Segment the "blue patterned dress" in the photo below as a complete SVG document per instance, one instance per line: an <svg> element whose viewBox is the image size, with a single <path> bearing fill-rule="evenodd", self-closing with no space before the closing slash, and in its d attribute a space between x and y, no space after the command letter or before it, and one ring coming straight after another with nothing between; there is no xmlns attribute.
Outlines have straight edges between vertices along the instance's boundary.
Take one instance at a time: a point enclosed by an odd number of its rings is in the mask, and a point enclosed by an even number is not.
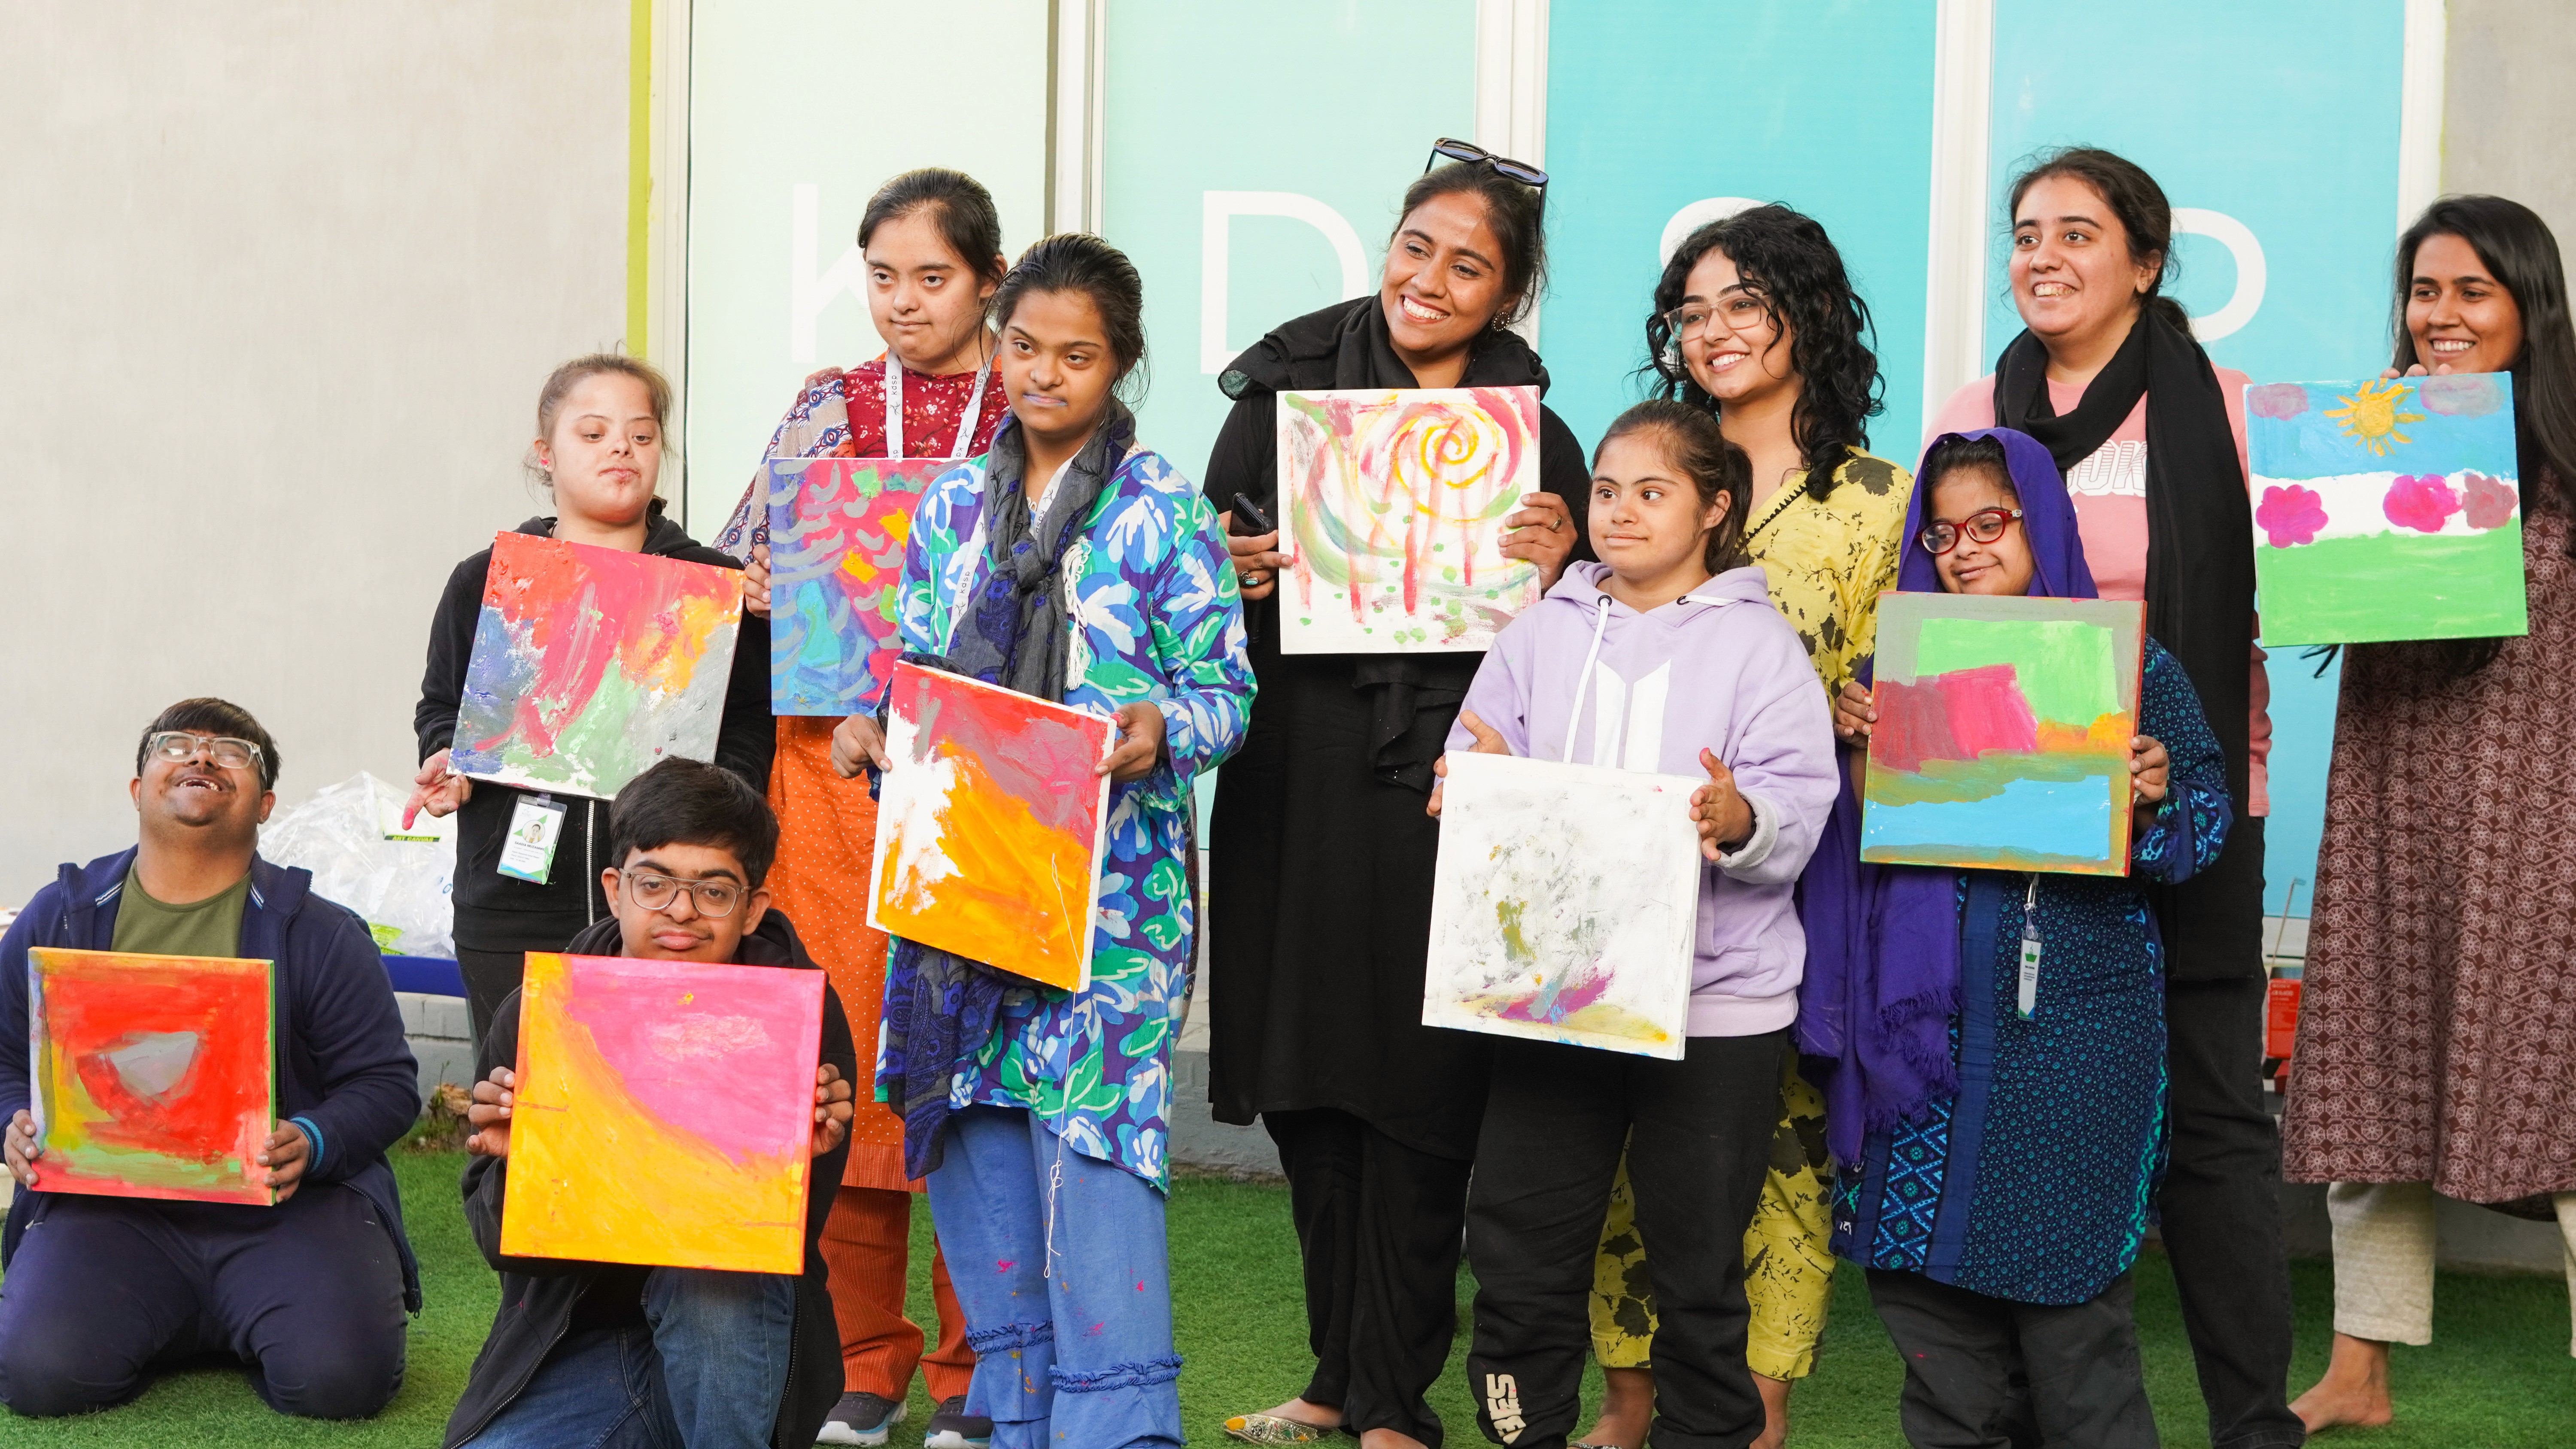
<svg viewBox="0 0 2576 1449"><path fill-rule="evenodd" d="M1213 513L1197 489L1156 454L1138 448L1115 468L1063 565L1072 636L1063 703L1111 714L1128 701L1151 700L1164 718L1167 762L1143 779L1112 786L1090 987L1078 994L1029 985L1011 987L974 1070L957 1073L951 1106L991 1105L1029 1109L1076 1151L1118 1166L1167 1191L1169 1049L1188 1003L1196 924L1188 871L1193 782L1233 752L1242 738L1255 689L1235 577ZM985 460L979 456L940 476L925 493L913 519L900 590L899 624L905 649L949 653L953 601L976 597L988 575L983 523Z"/></svg>
<svg viewBox="0 0 2576 1449"><path fill-rule="evenodd" d="M2037 875L1989 871L1961 871L1961 1006L1949 1022L1959 1093L1935 1100L1921 1120L1870 1131L1860 1160L1843 1166L1834 1197L1833 1251L1873 1268L1909 1271L1993 1298L2066 1306L2094 1299L2133 1264L2167 1149L2162 947L2143 886L2180 881L2216 860L2233 817L2221 749L2178 662L2150 639L2141 689L2141 732L2163 742L2171 758L2168 794L2150 828L2134 836L2129 877ZM2043 947L2034 1014L2020 1018L2017 997L2026 898Z"/></svg>

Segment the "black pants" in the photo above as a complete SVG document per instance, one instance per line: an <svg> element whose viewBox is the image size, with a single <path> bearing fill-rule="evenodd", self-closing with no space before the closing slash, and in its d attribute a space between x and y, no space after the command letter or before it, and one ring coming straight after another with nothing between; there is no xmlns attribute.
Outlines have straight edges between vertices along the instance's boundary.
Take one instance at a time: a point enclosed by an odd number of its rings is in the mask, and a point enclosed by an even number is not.
<svg viewBox="0 0 2576 1449"><path fill-rule="evenodd" d="M1902 1430L1913 1449L2155 1449L2159 1442L2143 1380L2132 1315L2133 1286L2128 1273L2086 1303L2070 1306L2033 1305L1989 1297L1908 1272L1872 1269L1867 1274L1873 1305L1904 1360L1907 1375L1900 1408Z"/></svg>
<svg viewBox="0 0 2576 1449"><path fill-rule="evenodd" d="M1330 1109L1262 1113L1290 1181L1292 1215L1301 1249L1315 1373L1301 1397L1314 1404L1338 1406L1352 1435L1379 1428L1396 1429L1437 1449L1444 1433L1424 1394L1443 1372L1455 1335L1457 1275L1470 1165L1410 1148L1352 1114Z"/></svg>
<svg viewBox="0 0 2576 1449"><path fill-rule="evenodd" d="M1561 1449L1579 1416L1581 1376L1590 1344L1587 1302L1601 1226L1624 1144L1658 1319L1651 1355L1657 1398L1650 1442L1658 1449L1740 1449L1763 1431L1765 1414L1745 1359L1749 1312L1743 1281L1742 1241L1763 1189L1776 1124L1786 1031L1747 1037L1691 1037L1680 1062L1548 1043L1498 1042L1467 1216L1467 1251L1478 1282L1468 1377L1487 1436L1522 1449Z"/></svg>
<svg viewBox="0 0 2576 1449"><path fill-rule="evenodd" d="M2240 979L2170 982L2166 995L2172 1136L2171 1162L2160 1194L2161 1232L2176 1281L2215 1449L2278 1449L2305 1443L2304 1427L2287 1406L2286 1384L2294 1321L2279 1209L2280 1149L2277 1129L2264 1107L2259 1072L2266 982L2251 974Z"/></svg>
<svg viewBox="0 0 2576 1449"><path fill-rule="evenodd" d="M372 1416L389 1402L404 1376L407 1326L400 1261L392 1236L366 1198L345 1184L308 1182L282 1205L265 1207L64 1195L25 1233L0 1286L0 1400L17 1414L33 1417L79 1413L123 1403L146 1387L156 1365L215 1352L250 1364L253 1388L280 1413L332 1419Z"/></svg>
<svg viewBox="0 0 2576 1449"><path fill-rule="evenodd" d="M525 953L532 951L560 951L588 923L579 917L563 918L539 913L459 911L455 927L457 963L466 987L471 1025L477 1052L500 1006L522 983Z"/></svg>

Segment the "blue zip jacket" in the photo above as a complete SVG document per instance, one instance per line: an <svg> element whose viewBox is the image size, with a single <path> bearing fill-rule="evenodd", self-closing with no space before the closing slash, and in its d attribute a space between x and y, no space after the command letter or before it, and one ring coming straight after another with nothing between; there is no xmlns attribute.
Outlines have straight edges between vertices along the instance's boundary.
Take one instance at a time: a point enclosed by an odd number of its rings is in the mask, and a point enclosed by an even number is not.
<svg viewBox="0 0 2576 1449"><path fill-rule="evenodd" d="M312 1148L305 1183L345 1183L368 1199L393 1238L403 1266L407 1310L421 1308L417 1265L402 1229L397 1185L384 1152L416 1122L421 1107L416 1066L375 941L356 913L311 893L311 873L254 857L240 932L238 955L275 962L278 1007L276 1053L279 1115L303 1128ZM0 940L0 1123L30 1106L27 951L34 946L111 950L119 899L136 852L130 849L80 867L65 863L56 883L41 889ZM40 1190L16 1192L0 1240L0 1269L13 1256L26 1228L43 1217L58 1195Z"/></svg>

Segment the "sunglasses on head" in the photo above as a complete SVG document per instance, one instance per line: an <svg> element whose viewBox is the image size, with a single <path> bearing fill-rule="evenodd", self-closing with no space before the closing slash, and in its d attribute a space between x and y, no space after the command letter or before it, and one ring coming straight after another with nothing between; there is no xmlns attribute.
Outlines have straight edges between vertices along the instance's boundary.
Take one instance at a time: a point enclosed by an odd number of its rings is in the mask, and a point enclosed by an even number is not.
<svg viewBox="0 0 2576 1449"><path fill-rule="evenodd" d="M1475 144L1450 138L1441 138L1434 143L1424 170L1426 174L1445 160L1469 164L1488 164L1499 174L1543 192L1549 183L1547 173L1526 163L1499 156Z"/></svg>

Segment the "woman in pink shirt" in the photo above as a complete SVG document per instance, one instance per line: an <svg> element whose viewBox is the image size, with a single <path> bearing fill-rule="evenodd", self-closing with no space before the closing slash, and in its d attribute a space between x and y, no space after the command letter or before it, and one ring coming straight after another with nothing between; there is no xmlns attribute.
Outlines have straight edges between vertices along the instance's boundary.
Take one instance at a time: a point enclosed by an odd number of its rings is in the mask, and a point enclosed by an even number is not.
<svg viewBox="0 0 2576 1449"><path fill-rule="evenodd" d="M2149 633L2175 655L2192 681L2225 754L2239 820L2218 863L2181 886L2150 889L2166 951L2172 1156L2158 1202L2217 1449L2300 1444L2302 1427L2285 1402L2292 1313L2276 1203L2280 1150L2260 1093L2259 1052L2265 985L2261 964L2263 763L2270 739L2262 653L2256 646L2252 526L2246 488L2243 374L2213 366L2179 304L2159 292L2170 254L2172 210L2159 184L2132 162L2095 148L2043 153L2016 178L2010 194L2012 296L2027 328L2003 349L1995 374L1963 387L1928 425L1927 436L2002 425L2030 434L2051 449L2072 493L2084 555L2103 598L2146 600Z"/></svg>

